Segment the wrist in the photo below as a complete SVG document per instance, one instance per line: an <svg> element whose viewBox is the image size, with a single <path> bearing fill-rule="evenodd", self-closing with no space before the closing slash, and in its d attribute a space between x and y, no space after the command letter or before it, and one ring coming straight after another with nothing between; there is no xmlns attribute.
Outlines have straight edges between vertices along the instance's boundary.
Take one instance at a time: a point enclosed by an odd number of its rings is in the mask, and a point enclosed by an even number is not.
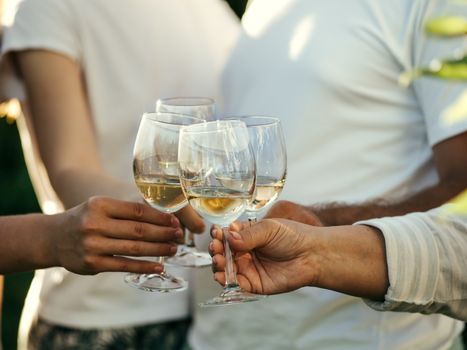
<svg viewBox="0 0 467 350"><path fill-rule="evenodd" d="M322 281L326 279L327 259L327 254L325 253L327 249L327 241L325 237L326 231L325 227L320 227L308 226L304 236L304 259L303 268L301 272L305 274L303 287L308 286L319 287L323 285Z"/></svg>
<svg viewBox="0 0 467 350"><path fill-rule="evenodd" d="M57 266L60 266L60 262L58 256L56 246L57 248L57 243L66 226L59 223L63 221L61 218L64 214L56 214L54 215L42 215L43 225L42 224L43 230L38 238L38 243L40 247L37 251L36 260L35 262L38 268L45 268Z"/></svg>
<svg viewBox="0 0 467 350"><path fill-rule="evenodd" d="M383 299L388 287L388 280L384 239L382 233L376 228L360 225L340 226L323 228L326 234L322 236L320 274L316 286L355 296L379 300Z"/></svg>

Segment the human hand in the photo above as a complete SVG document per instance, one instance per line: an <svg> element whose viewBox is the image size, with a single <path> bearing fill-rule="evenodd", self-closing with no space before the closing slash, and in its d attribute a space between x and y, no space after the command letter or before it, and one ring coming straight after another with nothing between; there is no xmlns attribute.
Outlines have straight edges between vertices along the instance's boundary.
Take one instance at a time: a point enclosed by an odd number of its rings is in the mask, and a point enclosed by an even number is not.
<svg viewBox="0 0 467 350"><path fill-rule="evenodd" d="M157 273L163 270L162 266L158 263L127 258L122 256L167 256L175 254L177 250L177 246L175 242L183 236L178 219L174 215L162 213L145 204L134 202L126 202L104 197L92 197L88 201L57 216L57 221L50 242L54 265L62 266L73 272L81 274L94 274L106 271L116 271L140 273Z"/></svg>
<svg viewBox="0 0 467 350"><path fill-rule="evenodd" d="M285 200L277 201L266 214L264 218L281 218L299 222L302 223L315 226L324 226L322 222L318 216L309 209L304 206Z"/></svg>
<svg viewBox="0 0 467 350"><path fill-rule="evenodd" d="M312 227L297 222L281 219L266 219L250 226L250 223L236 223L231 226L227 238L229 244L234 255L235 268L238 281L241 287L247 291L259 294L274 294L288 292L313 283L318 279L318 272L317 263L320 249L315 238L320 232L321 228ZM215 280L221 284L225 284L225 264L223 240L224 231L215 227L211 232L213 239L209 247L210 253L213 257L213 268Z"/></svg>
<svg viewBox="0 0 467 350"><path fill-rule="evenodd" d="M189 204L174 214L179 218L182 225L186 227L190 232L197 233L203 233L205 229L205 225L204 221L195 211Z"/></svg>

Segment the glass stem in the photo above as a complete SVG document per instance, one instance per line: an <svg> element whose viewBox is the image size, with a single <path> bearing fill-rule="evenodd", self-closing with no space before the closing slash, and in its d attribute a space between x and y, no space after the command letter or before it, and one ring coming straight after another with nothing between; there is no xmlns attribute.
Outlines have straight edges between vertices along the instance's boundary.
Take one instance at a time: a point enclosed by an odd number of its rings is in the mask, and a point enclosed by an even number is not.
<svg viewBox="0 0 467 350"><path fill-rule="evenodd" d="M228 243L227 239L230 234L227 227L222 228L224 235L223 234L224 240L223 238L224 248L224 254L226 262L225 271L226 281L224 289L234 289L239 288L239 285L237 279L234 265L232 252Z"/></svg>
<svg viewBox="0 0 467 350"><path fill-rule="evenodd" d="M185 228L184 235L184 244L188 247L193 248L195 247L194 238L194 234L190 231L186 229Z"/></svg>
<svg viewBox="0 0 467 350"><path fill-rule="evenodd" d="M165 271L164 258L165 257L161 256L159 257L158 258L158 262L162 265L163 271L162 269L161 275L165 274Z"/></svg>

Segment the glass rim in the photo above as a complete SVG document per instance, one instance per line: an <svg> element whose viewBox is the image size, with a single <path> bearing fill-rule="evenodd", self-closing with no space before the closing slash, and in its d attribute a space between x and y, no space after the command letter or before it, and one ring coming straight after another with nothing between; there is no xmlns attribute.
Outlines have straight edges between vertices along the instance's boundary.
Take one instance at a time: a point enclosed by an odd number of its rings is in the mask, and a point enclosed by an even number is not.
<svg viewBox="0 0 467 350"><path fill-rule="evenodd" d="M194 124L199 124L207 122L204 119L195 117L193 116L179 113L169 112L146 112L142 114L142 119L151 121L152 122L161 124L170 125L188 126ZM191 121L192 123L188 124L184 123L179 123L157 118L165 116L168 117L173 118L173 117L177 118Z"/></svg>
<svg viewBox="0 0 467 350"><path fill-rule="evenodd" d="M270 116L266 115L241 115L237 116L226 116L221 118L220 120L238 120L243 121L246 125L248 127L255 127L272 125L277 124L281 125L281 120L277 117ZM263 120L268 122L262 123L258 122L260 123L249 124L246 120Z"/></svg>
<svg viewBox="0 0 467 350"><path fill-rule="evenodd" d="M181 106L185 107L198 106L204 106L215 105L215 101L214 99L210 97L192 96L177 96L175 97L160 98L156 101L156 105L160 104L158 103L163 103L170 106ZM181 100L197 101L200 103L170 103L172 102L179 101L183 101Z"/></svg>
<svg viewBox="0 0 467 350"><path fill-rule="evenodd" d="M181 128L181 132L186 133L214 133L225 130L229 129L228 125L232 125L232 127L242 127L247 128L246 124L242 121L237 119L228 120L224 120L220 120L208 121L209 122L204 121L204 123L200 123L189 125L184 126ZM215 124L222 127L207 130L199 128L207 128ZM221 126L226 125L223 127Z"/></svg>

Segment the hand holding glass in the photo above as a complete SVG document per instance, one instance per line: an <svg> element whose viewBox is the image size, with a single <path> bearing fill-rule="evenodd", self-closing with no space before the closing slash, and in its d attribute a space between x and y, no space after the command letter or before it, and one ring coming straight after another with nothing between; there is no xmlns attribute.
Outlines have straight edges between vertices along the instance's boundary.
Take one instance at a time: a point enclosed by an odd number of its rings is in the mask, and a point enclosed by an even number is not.
<svg viewBox="0 0 467 350"><path fill-rule="evenodd" d="M242 214L248 202L254 193L256 176L255 160L249 144L249 135L245 124L237 120L225 121L216 121L184 127L180 133L179 159L180 171L180 181L184 192L192 207L207 220L222 227L227 235L227 226ZM227 241L225 241L226 271L226 284L220 296L201 304L201 306L223 305L257 300L262 297L243 291L237 282L231 253Z"/></svg>
<svg viewBox="0 0 467 350"><path fill-rule="evenodd" d="M133 164L134 178L139 191L147 203L156 209L168 213L176 212L186 205L187 201L181 189L179 180L178 155L179 133L182 126L204 121L192 117L167 113L148 113L143 115L139 128L134 148L134 160ZM171 292L187 289L187 282L164 271L160 274L129 274L125 276L125 282L137 288L148 291ZM159 257L160 263L163 264L165 258Z"/></svg>

